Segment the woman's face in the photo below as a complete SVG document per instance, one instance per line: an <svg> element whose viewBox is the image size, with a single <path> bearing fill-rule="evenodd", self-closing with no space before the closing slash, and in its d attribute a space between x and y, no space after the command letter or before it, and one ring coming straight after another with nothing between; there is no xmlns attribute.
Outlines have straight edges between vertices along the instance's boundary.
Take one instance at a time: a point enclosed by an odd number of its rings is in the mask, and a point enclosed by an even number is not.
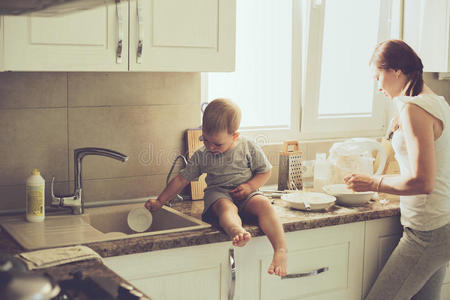
<svg viewBox="0 0 450 300"><path fill-rule="evenodd" d="M391 99L401 95L402 92L405 86L405 81L406 83L405 77L400 70L386 69L378 69L372 66L374 77L378 84L378 90Z"/></svg>

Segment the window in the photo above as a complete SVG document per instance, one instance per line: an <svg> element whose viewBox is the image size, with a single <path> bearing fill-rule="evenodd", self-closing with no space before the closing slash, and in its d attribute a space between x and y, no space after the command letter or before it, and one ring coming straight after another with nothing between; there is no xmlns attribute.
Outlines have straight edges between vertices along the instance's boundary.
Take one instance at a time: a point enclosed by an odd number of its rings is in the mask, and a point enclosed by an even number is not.
<svg viewBox="0 0 450 300"><path fill-rule="evenodd" d="M237 2L236 27L236 71L231 73L203 73L203 101L210 101L215 98L222 97L229 98L239 104L243 113L241 132L245 135L257 138L264 143L303 138L309 139L354 136L379 136L384 134L387 100L376 92L375 84L369 69L368 62L373 49L377 42L391 37L391 14L394 0L361 1L357 0L246 0Z"/></svg>
<svg viewBox="0 0 450 300"><path fill-rule="evenodd" d="M237 1L236 24L236 68L234 73L207 73L203 75L204 81L204 101L209 101L221 97L230 98L238 104L242 111L241 134L256 138L265 143L293 138L299 135L300 122L301 82L301 30L299 1L256 0Z"/></svg>
<svg viewBox="0 0 450 300"><path fill-rule="evenodd" d="M343 0L316 0L310 2L308 9L309 22L307 27L308 35L303 41L306 49L304 59L305 78L302 103L302 136L308 138L359 136L379 136L384 134L386 121L386 112L387 100L376 91L375 84L369 69L368 63L373 50L378 41L388 39L391 35L390 13L392 8L392 2L379 0L375 1Z"/></svg>

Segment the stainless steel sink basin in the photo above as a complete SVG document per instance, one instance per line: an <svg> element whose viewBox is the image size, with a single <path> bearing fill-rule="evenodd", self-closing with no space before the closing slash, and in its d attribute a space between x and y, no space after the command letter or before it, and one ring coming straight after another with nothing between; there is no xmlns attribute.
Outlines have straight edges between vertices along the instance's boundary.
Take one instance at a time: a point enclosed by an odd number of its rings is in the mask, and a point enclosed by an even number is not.
<svg viewBox="0 0 450 300"><path fill-rule="evenodd" d="M159 211L152 213L153 217L152 225L148 231L140 233L133 232L128 226L127 221L128 212L135 207L143 206L143 203L119 205L89 208L85 208L85 214L81 215L48 215L42 223L28 223L23 216L0 217L0 224L23 248L30 250L48 248L89 243L95 242L154 235L166 234L177 232L196 230L210 227L211 225L189 216L181 213L171 208L165 206Z"/></svg>

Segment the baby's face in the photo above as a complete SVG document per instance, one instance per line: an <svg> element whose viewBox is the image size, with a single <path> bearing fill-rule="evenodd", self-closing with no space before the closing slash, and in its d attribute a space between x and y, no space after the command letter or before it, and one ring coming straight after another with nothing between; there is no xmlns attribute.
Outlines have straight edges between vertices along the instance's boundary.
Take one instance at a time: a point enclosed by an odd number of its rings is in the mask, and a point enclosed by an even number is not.
<svg viewBox="0 0 450 300"><path fill-rule="evenodd" d="M204 144L207 150L214 154L218 154L223 153L233 148L234 144L237 139L239 135L238 133L230 134L225 131L213 134L209 134L203 133L202 138Z"/></svg>

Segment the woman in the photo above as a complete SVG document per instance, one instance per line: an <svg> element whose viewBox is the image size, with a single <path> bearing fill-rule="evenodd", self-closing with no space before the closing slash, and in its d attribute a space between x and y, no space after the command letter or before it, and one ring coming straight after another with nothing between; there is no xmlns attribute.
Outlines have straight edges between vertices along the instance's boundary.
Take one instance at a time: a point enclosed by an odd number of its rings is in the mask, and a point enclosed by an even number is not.
<svg viewBox="0 0 450 300"><path fill-rule="evenodd" d="M360 174L351 174L344 179L346 184L355 191L375 191L400 195L401 222L404 228L402 237L368 294L366 300L414 299L439 300L441 287L445 273L445 267L450 258L450 108L444 97L436 95L423 81L422 74L423 66L420 58L407 44L399 40L388 40L377 45L370 61L380 90L397 104L398 112L391 130L392 143L400 169L400 175L384 176L368 176Z"/></svg>

